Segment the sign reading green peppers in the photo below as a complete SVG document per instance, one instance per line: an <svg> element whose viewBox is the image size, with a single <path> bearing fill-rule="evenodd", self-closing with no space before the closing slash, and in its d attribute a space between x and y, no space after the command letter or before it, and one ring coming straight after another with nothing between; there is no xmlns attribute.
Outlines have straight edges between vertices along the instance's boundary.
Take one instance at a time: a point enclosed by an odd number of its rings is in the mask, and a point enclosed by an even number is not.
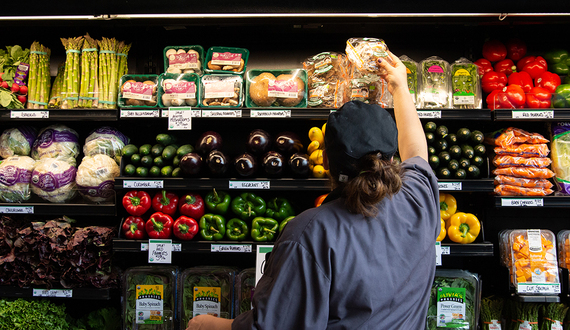
<svg viewBox="0 0 570 330"><path fill-rule="evenodd" d="M249 232L249 228L245 221L237 218L232 218L227 222L226 227L226 237L230 240L240 241L244 240L247 236Z"/></svg>
<svg viewBox="0 0 570 330"><path fill-rule="evenodd" d="M265 215L266 209L266 203L263 198L260 197L253 193L242 193L233 199L231 203L231 208L234 214L235 214L241 219L245 221L250 220L256 217Z"/></svg>
<svg viewBox="0 0 570 330"><path fill-rule="evenodd" d="M251 236L254 241L261 241L263 242L268 241L272 241L276 237L279 225L277 220L271 218L261 217L255 217L252 221L252 225Z"/></svg>
<svg viewBox="0 0 570 330"><path fill-rule="evenodd" d="M555 108L570 108L570 84L561 84L556 88L555 93L554 95L553 93L552 106Z"/></svg>
<svg viewBox="0 0 570 330"><path fill-rule="evenodd" d="M267 217L272 218L278 221L281 221L288 217L296 215L293 208L288 200L280 197L277 197L270 200L267 204L265 215Z"/></svg>
<svg viewBox="0 0 570 330"><path fill-rule="evenodd" d="M549 71L560 75L566 75L570 73L570 58L568 50L558 49L546 53L544 57L548 64Z"/></svg>
<svg viewBox="0 0 570 330"><path fill-rule="evenodd" d="M200 229L200 233L203 239L211 241L212 240L216 241L224 238L226 231L226 222L223 216L215 214L208 213L203 215L200 219L199 224Z"/></svg>
<svg viewBox="0 0 570 330"><path fill-rule="evenodd" d="M210 212L221 215L227 215L231 202L231 197L229 193L222 191L218 192L214 189L210 192L204 197L206 209Z"/></svg>

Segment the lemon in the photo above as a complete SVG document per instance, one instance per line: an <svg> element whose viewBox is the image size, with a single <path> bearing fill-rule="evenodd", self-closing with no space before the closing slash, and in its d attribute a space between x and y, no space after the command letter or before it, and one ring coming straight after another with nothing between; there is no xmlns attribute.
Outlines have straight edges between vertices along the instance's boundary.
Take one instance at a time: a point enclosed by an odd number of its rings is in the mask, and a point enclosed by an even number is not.
<svg viewBox="0 0 570 330"><path fill-rule="evenodd" d="M309 163L315 165L322 165L324 161L323 158L323 150L321 149L317 149L310 154L309 159Z"/></svg>
<svg viewBox="0 0 570 330"><path fill-rule="evenodd" d="M313 141L318 141L320 145L324 145L324 137L323 133L321 129L317 127L312 127L309 131L308 135L310 140Z"/></svg>
<svg viewBox="0 0 570 330"><path fill-rule="evenodd" d="M314 165L312 173L313 173L313 177L319 178L323 178L326 177L326 172L323 166L321 165Z"/></svg>
<svg viewBox="0 0 570 330"><path fill-rule="evenodd" d="M313 153L315 150L319 149L320 145L320 143L319 142L315 140L316 141L311 141L307 148L307 152L309 155Z"/></svg>
<svg viewBox="0 0 570 330"><path fill-rule="evenodd" d="M322 127L321 130L324 136L326 133L325 132L326 128L326 124L328 123L325 122Z"/></svg>

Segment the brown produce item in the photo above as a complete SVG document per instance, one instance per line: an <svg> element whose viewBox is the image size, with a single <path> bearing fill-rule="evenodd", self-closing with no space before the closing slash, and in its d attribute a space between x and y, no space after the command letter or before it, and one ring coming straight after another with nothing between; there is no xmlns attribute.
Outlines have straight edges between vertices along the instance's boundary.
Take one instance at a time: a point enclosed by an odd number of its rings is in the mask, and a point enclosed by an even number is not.
<svg viewBox="0 0 570 330"><path fill-rule="evenodd" d="M305 92L305 84L303 80L297 76L289 74L282 74L277 76L276 80L294 80L296 84L297 88L297 98L277 98L277 102L282 106L291 107L298 105L303 100Z"/></svg>
<svg viewBox="0 0 570 330"><path fill-rule="evenodd" d="M254 78L250 85L249 94L251 99L256 105L261 106L269 106L275 102L277 98L268 96L268 87L270 82L276 80L276 77L272 74L268 72L264 72Z"/></svg>

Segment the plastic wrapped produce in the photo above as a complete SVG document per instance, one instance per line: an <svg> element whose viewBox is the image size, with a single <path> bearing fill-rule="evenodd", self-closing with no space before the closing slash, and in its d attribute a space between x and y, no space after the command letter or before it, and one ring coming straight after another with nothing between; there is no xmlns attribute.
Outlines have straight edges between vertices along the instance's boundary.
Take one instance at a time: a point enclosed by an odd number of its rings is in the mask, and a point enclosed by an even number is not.
<svg viewBox="0 0 570 330"><path fill-rule="evenodd" d="M87 200L94 203L107 202L113 200L114 195L114 178L120 175L120 168L114 160L108 156L103 154L96 154L96 155L84 157L77 170L76 177L76 182L79 193Z"/></svg>
<svg viewBox="0 0 570 330"><path fill-rule="evenodd" d="M236 280L236 285L235 289L236 293L236 309L234 317L240 314L252 309L252 304L251 299L253 295L256 283L255 281L256 279L255 268L247 268L238 273Z"/></svg>
<svg viewBox="0 0 570 330"><path fill-rule="evenodd" d="M403 55L399 58L406 67L407 75L408 87L415 104L417 102L418 82L418 63L406 55Z"/></svg>
<svg viewBox="0 0 570 330"><path fill-rule="evenodd" d="M372 38L351 38L347 40L346 51L349 60L356 66L359 71L377 73L379 69L377 61L379 59L387 60L391 63L392 62L387 52L388 48L384 41L382 39Z"/></svg>
<svg viewBox="0 0 570 330"><path fill-rule="evenodd" d="M559 193L565 195L570 195L570 123L553 123L551 126L551 131L552 141L551 145L552 171L556 174L555 181L559 189Z"/></svg>
<svg viewBox="0 0 570 330"><path fill-rule="evenodd" d="M31 195L30 190L30 184L35 161L31 157L25 156L15 156L4 159L0 164L0 200L4 202L14 203L29 200Z"/></svg>
<svg viewBox="0 0 570 330"><path fill-rule="evenodd" d="M99 154L104 154L114 159L119 165L121 157L121 151L123 147L129 143L130 139L115 128L107 126L103 126L91 132L85 141L83 148L84 156L93 156Z"/></svg>
<svg viewBox="0 0 570 330"><path fill-rule="evenodd" d="M31 182L31 188L33 193L46 200L55 203L64 203L74 198L77 192L75 180L76 174L76 168L68 162L53 158L43 158L36 162L32 173Z"/></svg>
<svg viewBox="0 0 570 330"><path fill-rule="evenodd" d="M323 52L307 58L303 62L303 67L307 72L308 95L307 106L314 107L337 108L341 106L343 102L344 92L344 84L343 82L346 78L347 71L350 64L344 54L333 52Z"/></svg>
<svg viewBox="0 0 570 330"><path fill-rule="evenodd" d="M195 73L199 75L203 73L202 64L202 60L204 56L204 51L202 46L196 45L192 45L188 46L168 46L164 48L164 64L165 72L177 74L182 73Z"/></svg>
<svg viewBox="0 0 570 330"><path fill-rule="evenodd" d="M243 102L243 95L242 91L243 85L243 78L241 75L225 74L207 74L202 77L201 81L203 94L202 106L209 107L240 107Z"/></svg>
<svg viewBox="0 0 570 330"><path fill-rule="evenodd" d="M7 158L15 155L28 156L30 155L33 144L36 138L37 132L35 128L28 126L22 126L15 128L11 128L4 130L0 137L0 158Z"/></svg>
<svg viewBox="0 0 570 330"><path fill-rule="evenodd" d="M159 106L164 107L196 106L198 104L199 92L199 76L194 73L175 74L167 73L159 75Z"/></svg>
<svg viewBox="0 0 570 330"><path fill-rule="evenodd" d="M481 109L482 105L482 95L479 77L478 74L478 67L470 61L465 58L460 58L454 62L451 67L452 103L452 107L456 109Z"/></svg>
<svg viewBox="0 0 570 330"><path fill-rule="evenodd" d="M451 95L450 72L450 66L448 62L436 56L432 56L421 61L419 66L421 71L420 75L421 79L419 85L419 100L420 108L429 109L436 109L449 108L450 106Z"/></svg>
<svg viewBox="0 0 570 330"><path fill-rule="evenodd" d="M120 79L120 86L118 101L119 107L128 108L136 108L140 107L145 108L153 108L157 106L158 79L158 75L151 74L147 75L123 75Z"/></svg>
<svg viewBox="0 0 570 330"><path fill-rule="evenodd" d="M76 131L64 125L56 124L41 129L33 145L31 156L36 160L47 158L53 158L69 162L72 166L76 164L76 158L80 152L78 140L78 135Z"/></svg>
<svg viewBox="0 0 570 330"><path fill-rule="evenodd" d="M251 107L306 107L306 92L307 76L305 70L298 69L292 70L249 70L246 76L247 90L246 106Z"/></svg>

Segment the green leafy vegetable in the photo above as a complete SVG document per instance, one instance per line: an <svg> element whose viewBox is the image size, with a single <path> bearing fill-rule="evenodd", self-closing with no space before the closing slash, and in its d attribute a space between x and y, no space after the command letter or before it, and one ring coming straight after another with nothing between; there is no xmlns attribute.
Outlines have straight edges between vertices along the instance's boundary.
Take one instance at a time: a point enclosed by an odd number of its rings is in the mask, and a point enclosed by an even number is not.
<svg viewBox="0 0 570 330"><path fill-rule="evenodd" d="M20 298L15 300L0 300L0 329L12 329L56 330L65 330L69 329L69 325L66 320L67 316L64 305L57 305L47 300L25 300Z"/></svg>
<svg viewBox="0 0 570 330"><path fill-rule="evenodd" d="M478 67L463 57L452 64L451 71L453 94L453 107L461 109L473 109L475 108L478 91Z"/></svg>
<svg viewBox="0 0 570 330"><path fill-rule="evenodd" d="M424 60L420 63L421 69L421 89L422 107L428 109L448 107L450 92L448 74L449 76L449 63L435 55Z"/></svg>

